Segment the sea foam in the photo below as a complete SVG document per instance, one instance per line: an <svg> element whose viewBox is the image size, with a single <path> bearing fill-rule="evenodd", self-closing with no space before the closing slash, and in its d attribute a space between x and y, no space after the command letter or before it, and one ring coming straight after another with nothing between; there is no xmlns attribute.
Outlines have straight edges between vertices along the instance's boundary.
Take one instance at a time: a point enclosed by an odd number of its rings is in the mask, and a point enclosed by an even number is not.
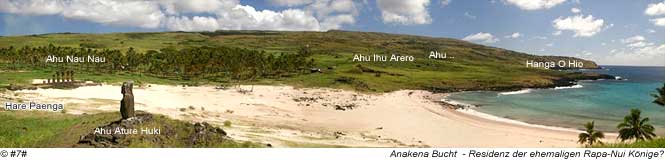
<svg viewBox="0 0 665 160"><path fill-rule="evenodd" d="M569 89L578 88L582 88L583 86L579 84L575 84L577 85L569 86L565 86L557 87L553 88L556 90L563 89Z"/></svg>
<svg viewBox="0 0 665 160"><path fill-rule="evenodd" d="M533 89L521 89L523 90L514 91L506 92L502 92L498 94L500 95L509 95L522 94L531 93L529 92L533 91Z"/></svg>

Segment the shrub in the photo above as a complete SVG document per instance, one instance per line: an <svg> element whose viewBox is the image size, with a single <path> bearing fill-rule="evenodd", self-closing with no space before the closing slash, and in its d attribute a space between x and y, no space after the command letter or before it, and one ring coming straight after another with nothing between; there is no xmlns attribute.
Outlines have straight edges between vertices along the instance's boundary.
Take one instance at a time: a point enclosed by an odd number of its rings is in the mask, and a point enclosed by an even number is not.
<svg viewBox="0 0 665 160"><path fill-rule="evenodd" d="M95 43L83 42L85 43L80 43L80 47L83 48L106 48L106 46L102 44Z"/></svg>

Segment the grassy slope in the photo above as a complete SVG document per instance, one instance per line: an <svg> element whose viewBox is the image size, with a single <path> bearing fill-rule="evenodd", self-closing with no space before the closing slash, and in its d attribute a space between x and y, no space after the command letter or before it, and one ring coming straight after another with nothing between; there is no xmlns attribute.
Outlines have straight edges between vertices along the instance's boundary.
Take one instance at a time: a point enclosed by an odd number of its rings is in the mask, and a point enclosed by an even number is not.
<svg viewBox="0 0 665 160"><path fill-rule="evenodd" d="M119 113L104 113L89 115L74 115L59 113L39 111L8 111L0 110L0 119L3 123L0 127L0 147L7 148L20 147L18 148L33 147L75 147L81 136L91 132L95 128L120 119ZM183 141L172 137L160 137L149 135L131 136L128 140L132 142L128 147L186 147ZM169 128L181 135L189 135L192 128L192 124L185 122L171 119L161 116L153 116L154 120L140 125L139 127L155 127L164 129ZM200 146L203 147L258 147L258 144L246 142L242 143L228 140L221 142L211 142L209 146ZM150 140L156 138L162 139L159 144Z"/></svg>
<svg viewBox="0 0 665 160"><path fill-rule="evenodd" d="M56 45L77 47L86 44L96 47L127 50L130 46L140 51L157 50L169 46L180 48L191 46L227 46L261 50L271 53L293 53L303 46L308 46L315 54L316 66L323 69L324 74L308 74L289 78L271 79L263 79L252 83L285 84L306 87L335 87L380 92L402 89L429 89L434 88L448 90L475 90L497 88L539 87L552 85L552 80L565 76L560 72L540 69L524 68L525 60L554 60L560 58L537 56L491 47L484 46L453 39L379 33L338 31L318 32L227 31L223 32L203 33L167 32L161 33L122 33L100 34L54 34L8 37L0 37L0 47L18 47L28 45L35 46L52 44ZM381 75L365 72L358 72L357 62L351 61L354 54L380 54L392 54L411 55L416 57L416 63L404 62L400 63L380 62L362 63L363 67L386 73ZM168 81L134 75L84 75L82 79L103 80L114 82L122 80L112 77L132 78L157 83L183 83L178 81ZM426 59L428 53L434 50L445 53L456 59L438 60ZM596 67L595 62L585 61L585 67ZM30 80L15 76L7 75L12 79L19 81ZM339 82L340 78L352 79L352 82ZM38 74L29 69L23 75ZM328 66L336 69L327 70Z"/></svg>
<svg viewBox="0 0 665 160"><path fill-rule="evenodd" d="M85 134L95 127L103 125L116 119L119 116L108 114L101 114L93 116L89 115L76 116L67 114L43 112L18 112L0 111L0 119L3 123L0 127L0 146L5 147L70 147L78 141L81 135Z"/></svg>

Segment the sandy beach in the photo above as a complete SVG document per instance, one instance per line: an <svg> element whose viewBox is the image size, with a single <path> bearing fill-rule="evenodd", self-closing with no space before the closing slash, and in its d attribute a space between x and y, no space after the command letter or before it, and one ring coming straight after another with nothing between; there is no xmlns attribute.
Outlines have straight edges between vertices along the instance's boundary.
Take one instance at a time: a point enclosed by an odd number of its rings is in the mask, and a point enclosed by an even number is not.
<svg viewBox="0 0 665 160"><path fill-rule="evenodd" d="M288 86L239 86L244 90L252 90L246 93L238 92L239 88L217 89L213 86L190 87L157 85L153 84L134 88L136 109L187 121L198 122L204 121L221 126L225 120L232 122L232 127L224 127L232 138L271 144L277 147L474 147L581 147L576 143L579 130L535 125L497 117L467 109L454 110L437 102L446 95L414 90L404 90L380 94L369 94L343 90L319 88L295 88ZM122 97L119 86L103 85L97 86L80 87L75 89L45 89L13 91L4 92L3 99L15 102L20 99L25 102L56 103L64 103L66 114L88 114L119 110L119 102ZM616 134L608 133L604 142L615 140Z"/></svg>

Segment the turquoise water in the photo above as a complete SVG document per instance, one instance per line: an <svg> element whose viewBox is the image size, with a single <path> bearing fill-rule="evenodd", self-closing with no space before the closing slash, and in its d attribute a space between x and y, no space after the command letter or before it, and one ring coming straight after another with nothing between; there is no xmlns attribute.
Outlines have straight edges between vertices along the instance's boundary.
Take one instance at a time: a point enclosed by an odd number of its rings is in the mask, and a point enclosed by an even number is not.
<svg viewBox="0 0 665 160"><path fill-rule="evenodd" d="M605 131L617 132L616 127L628 113L631 108L638 108L642 110L643 116L649 117L652 124L657 128L656 132L661 136L665 131L665 108L652 103L654 98L649 95L656 92L657 87L662 87L665 80L665 67L638 67L616 66L604 66L605 69L593 70L587 70L583 72L596 72L619 76L628 80L604 80L579 82L579 86L563 89L533 89L514 92L463 92L451 94L448 99L455 101L478 106L475 110L501 117L523 121L529 123L572 128L581 128L584 123L594 120L598 128Z"/></svg>

